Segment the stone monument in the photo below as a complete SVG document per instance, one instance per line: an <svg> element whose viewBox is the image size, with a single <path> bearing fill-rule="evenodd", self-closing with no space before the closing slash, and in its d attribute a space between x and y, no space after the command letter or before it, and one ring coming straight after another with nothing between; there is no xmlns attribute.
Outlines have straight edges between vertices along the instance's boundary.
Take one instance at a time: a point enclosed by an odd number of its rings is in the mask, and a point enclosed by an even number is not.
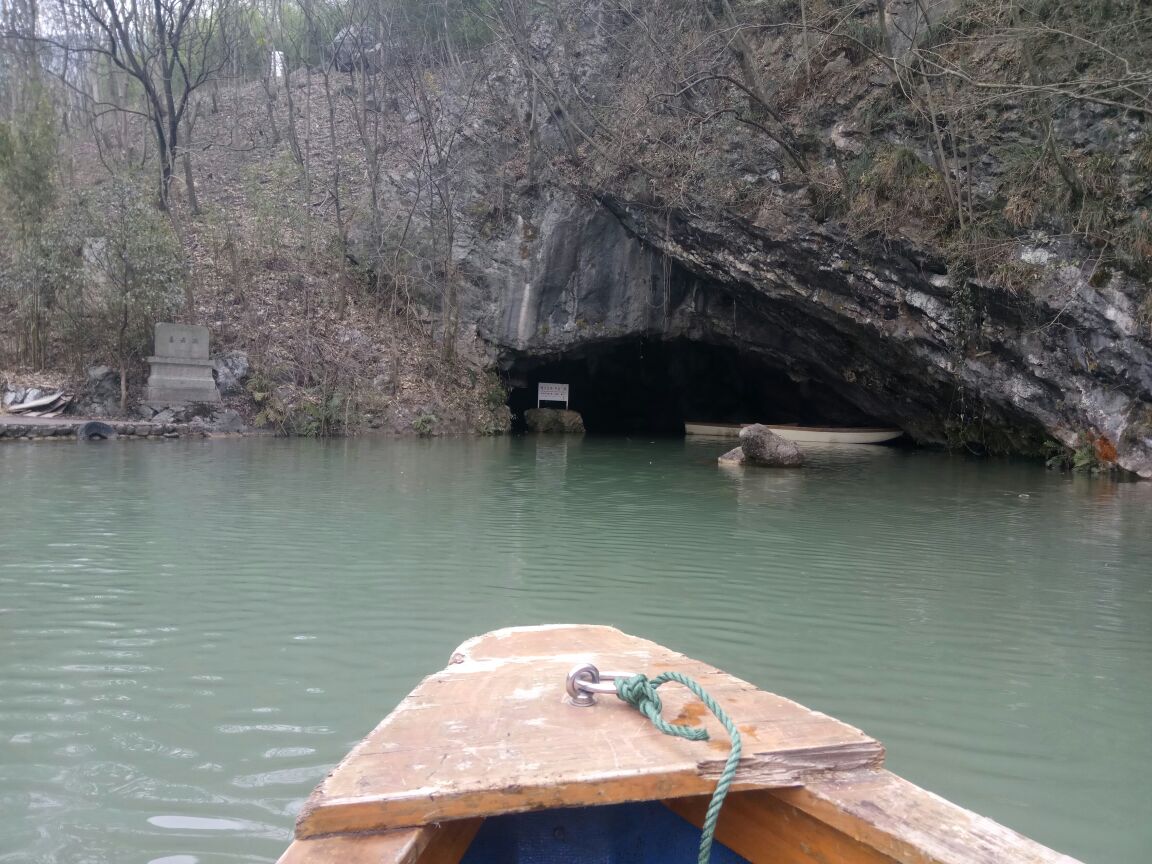
<svg viewBox="0 0 1152 864"><path fill-rule="evenodd" d="M219 402L221 397L212 374L213 363L209 358L209 331L207 327L166 323L156 323L154 334L155 355L147 358L151 366L146 401L153 404L171 405L190 402Z"/></svg>

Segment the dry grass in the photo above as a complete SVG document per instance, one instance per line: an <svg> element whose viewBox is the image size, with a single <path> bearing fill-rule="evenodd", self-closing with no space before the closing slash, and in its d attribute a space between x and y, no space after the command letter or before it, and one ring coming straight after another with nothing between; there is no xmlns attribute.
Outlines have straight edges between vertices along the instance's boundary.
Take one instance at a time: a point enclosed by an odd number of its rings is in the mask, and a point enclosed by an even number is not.
<svg viewBox="0 0 1152 864"><path fill-rule="evenodd" d="M172 222L184 248L194 306L183 320L211 328L214 350L246 350L256 376L273 383L278 401L288 415L339 398L341 423L350 431L374 427L406 434L418 417L437 416L435 434L502 431L506 423L500 404L490 395L498 385L474 345L464 343L455 358L447 361L435 326L436 312L406 296L376 295L369 279L346 259L338 242L332 181L333 168L339 158L343 180L339 191L349 219L362 217L365 166L347 98L336 97L337 153L331 150L321 78L295 74L291 80L301 138L309 153L310 191L286 141L287 101L281 91L274 106L282 140L276 142L269 128L264 91L258 84L240 84L220 92L215 114L205 96L191 147L200 215L191 215L181 173L173 185ZM77 141L73 150L75 182L84 185L108 182L108 175L90 141ZM77 380L77 369L43 372L13 371L13 380ZM134 375L137 388L143 383L143 368ZM248 404L249 416L256 417L260 406ZM404 121L394 116L387 118L394 127Z"/></svg>

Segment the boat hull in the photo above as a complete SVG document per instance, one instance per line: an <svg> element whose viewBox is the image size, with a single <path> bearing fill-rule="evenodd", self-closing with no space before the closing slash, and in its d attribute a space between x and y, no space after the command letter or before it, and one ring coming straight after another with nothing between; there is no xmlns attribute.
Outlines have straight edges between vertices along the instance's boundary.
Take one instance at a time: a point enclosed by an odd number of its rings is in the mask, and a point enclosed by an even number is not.
<svg viewBox="0 0 1152 864"><path fill-rule="evenodd" d="M699 825L659 802L639 802L623 805L543 811L494 817L487 819L459 864L585 864L590 861L608 864L667 864L696 861L700 837ZM710 864L747 864L748 859L719 842L713 845Z"/></svg>
<svg viewBox="0 0 1152 864"><path fill-rule="evenodd" d="M768 426L769 430L780 437L798 443L839 444L875 444L894 440L903 434L902 430L887 428L866 428L862 427L838 429L834 428L787 426Z"/></svg>
<svg viewBox="0 0 1152 864"><path fill-rule="evenodd" d="M711 864L1079 864L1073 860L883 770L883 748L865 733L663 647L604 626L554 625L495 631L462 644L445 670L430 676L324 780L299 814L296 837L279 864L565 864L590 861L636 864L690 862L728 746L725 732L681 688L662 688L663 714L672 722L707 728L710 740L689 741L664 735L630 706L607 694L589 707L578 707L565 695L564 670L590 662L598 668L654 673L675 669L697 680L733 716L745 747L716 830Z"/></svg>
<svg viewBox="0 0 1152 864"><path fill-rule="evenodd" d="M778 436L797 443L842 444L877 444L897 439L903 434L902 430L894 428L874 427L809 427L789 425L766 425L769 430ZM690 437L707 437L733 439L738 438L740 431L746 424L685 423L685 434Z"/></svg>
<svg viewBox="0 0 1152 864"><path fill-rule="evenodd" d="M685 422L685 435L689 437L702 437L734 439L739 438L739 433L745 424L697 423L691 423Z"/></svg>

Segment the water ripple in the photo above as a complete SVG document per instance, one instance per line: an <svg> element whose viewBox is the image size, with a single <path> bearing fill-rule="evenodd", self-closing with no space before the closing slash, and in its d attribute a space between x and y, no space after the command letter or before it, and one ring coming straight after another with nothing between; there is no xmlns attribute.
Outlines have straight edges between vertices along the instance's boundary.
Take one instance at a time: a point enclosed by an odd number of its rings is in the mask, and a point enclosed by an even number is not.
<svg viewBox="0 0 1152 864"><path fill-rule="evenodd" d="M1152 570L1152 486L1055 475L1033 466L871 448L820 451L804 471L718 471L713 447L666 441L508 439L485 441L247 441L91 448L0 447L4 513L0 526L0 826L0 864L70 861L163 864L275 861L310 788L401 697L468 635L500 626L586 617L656 639L861 727L888 744L890 765L918 782L1092 863L1143 864L1152 845L1152 789L1137 765L1152 764Z"/></svg>

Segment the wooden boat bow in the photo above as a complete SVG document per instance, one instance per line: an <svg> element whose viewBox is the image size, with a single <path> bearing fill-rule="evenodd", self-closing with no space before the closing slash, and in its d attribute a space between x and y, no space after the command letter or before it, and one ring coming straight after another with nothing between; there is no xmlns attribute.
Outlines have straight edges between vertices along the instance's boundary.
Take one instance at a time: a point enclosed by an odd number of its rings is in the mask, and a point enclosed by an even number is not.
<svg viewBox="0 0 1152 864"><path fill-rule="evenodd" d="M717 834L719 841L752 862L905 862L909 864L1058 864L1076 862L883 771L884 747L860 730L656 644L604 626L557 625L499 630L464 642L445 669L428 677L322 781L298 816L295 842L281 860L282 864L430 862L458 862L484 818L527 811L660 801L697 826L727 756L728 741L722 728L687 691L671 686L661 690L665 716L674 723L705 725L712 739L699 743L663 735L626 703L603 696L593 708L574 706L565 689L566 674L577 664L591 662L600 668L655 673L673 669L695 678L735 719L745 746Z"/></svg>
<svg viewBox="0 0 1152 864"><path fill-rule="evenodd" d="M678 669L699 681L738 720L745 748L733 789L796 787L818 773L879 766L884 747L861 731L652 642L627 635L611 627L572 627L503 629L464 643L446 669L428 677L322 782L299 817L296 836L371 831L545 808L611 804L709 794L728 756L725 732L690 694L666 687L665 714L675 723L704 723L713 740L693 743L663 735L627 705L608 698L591 710L572 707L565 691L566 675L574 665L587 660L602 668L648 670Z"/></svg>

